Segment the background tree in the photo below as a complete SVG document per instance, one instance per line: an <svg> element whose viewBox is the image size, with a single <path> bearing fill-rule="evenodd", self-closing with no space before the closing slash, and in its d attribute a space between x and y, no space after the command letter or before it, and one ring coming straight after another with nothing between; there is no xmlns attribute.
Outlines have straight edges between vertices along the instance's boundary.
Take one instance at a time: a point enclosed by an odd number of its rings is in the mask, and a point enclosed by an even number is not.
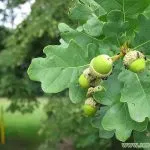
<svg viewBox="0 0 150 150"><path fill-rule="evenodd" d="M71 2L68 0L63 1L57 0L54 2L50 0L36 0L32 7L32 10L29 16L19 25L18 25L16 29L12 30L9 36L1 37L3 42L1 43L5 43L5 46L1 47L0 58L0 69L1 67L0 74L1 78L0 79L0 96L7 96L11 99L13 99L11 107L10 106L11 110L20 109L24 110L32 109L35 103L35 96L41 95L43 93L39 87L39 84L34 82L30 81L26 73L26 71L33 57L37 57L42 55L42 50L45 45L59 43L59 34L57 26L58 26L58 22L66 22L71 23L67 16L69 6ZM27 1L14 1L7 0L9 1L3 1L6 5L6 9L1 12L4 17L9 17L13 14L8 12L7 16L5 15L5 11L19 7L19 5ZM19 107L20 103L27 102L31 102L27 108ZM2 29L1 32L5 32Z"/></svg>

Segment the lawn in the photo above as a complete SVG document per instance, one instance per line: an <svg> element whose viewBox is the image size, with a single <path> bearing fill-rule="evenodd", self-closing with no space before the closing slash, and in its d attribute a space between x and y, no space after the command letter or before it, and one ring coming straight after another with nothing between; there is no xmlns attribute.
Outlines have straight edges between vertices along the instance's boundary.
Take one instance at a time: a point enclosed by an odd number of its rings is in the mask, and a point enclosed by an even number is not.
<svg viewBox="0 0 150 150"><path fill-rule="evenodd" d="M46 115L43 109L44 104L46 104L46 99L40 98L38 99L40 103L39 108L35 109L33 113L21 114L23 113L18 112L18 111L14 113L8 112L6 110L10 103L9 100L2 98L4 99L0 99L0 107L3 107L4 111L4 119L5 129L6 141L6 145L0 145L0 149L2 148L7 150L8 145L11 146L15 147L14 145L18 145L16 146L19 147L22 145L25 145L23 146L38 144L41 140L42 142L43 137L38 134L38 132L41 126L42 122L46 117ZM11 150L13 150L12 147L11 148ZM19 148L22 150L24 149ZM26 149L28 150L30 148ZM17 148L13 148L15 149Z"/></svg>

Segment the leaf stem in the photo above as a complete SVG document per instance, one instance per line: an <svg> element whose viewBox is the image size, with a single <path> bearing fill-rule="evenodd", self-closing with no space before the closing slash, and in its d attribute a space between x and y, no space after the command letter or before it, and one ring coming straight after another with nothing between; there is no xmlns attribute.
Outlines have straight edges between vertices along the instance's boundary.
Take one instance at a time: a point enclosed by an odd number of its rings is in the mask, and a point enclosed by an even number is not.
<svg viewBox="0 0 150 150"><path fill-rule="evenodd" d="M123 1L123 18L124 24L126 22L125 13L125 5L124 0Z"/></svg>
<svg viewBox="0 0 150 150"><path fill-rule="evenodd" d="M139 45L132 49L136 49L150 42L150 40L147 41Z"/></svg>
<svg viewBox="0 0 150 150"><path fill-rule="evenodd" d="M79 66L79 68L89 66L91 64L85 64L87 65ZM71 68L76 68L74 67L68 67Z"/></svg>
<svg viewBox="0 0 150 150"><path fill-rule="evenodd" d="M119 48L121 44L120 44L117 34L116 36L118 44Z"/></svg>
<svg viewBox="0 0 150 150"><path fill-rule="evenodd" d="M123 1L123 22L125 23L126 22L125 9L125 4L124 0ZM126 35L126 30L125 32L125 37Z"/></svg>

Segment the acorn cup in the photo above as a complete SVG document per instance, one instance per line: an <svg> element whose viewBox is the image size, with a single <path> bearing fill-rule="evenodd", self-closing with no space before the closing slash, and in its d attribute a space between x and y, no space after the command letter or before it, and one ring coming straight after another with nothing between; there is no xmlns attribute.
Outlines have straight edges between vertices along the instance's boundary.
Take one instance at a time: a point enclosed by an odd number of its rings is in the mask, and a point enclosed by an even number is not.
<svg viewBox="0 0 150 150"><path fill-rule="evenodd" d="M99 85L95 87L90 87L87 92L87 95L85 96L89 97L93 95L94 93L99 92L105 91L105 88L103 86Z"/></svg>

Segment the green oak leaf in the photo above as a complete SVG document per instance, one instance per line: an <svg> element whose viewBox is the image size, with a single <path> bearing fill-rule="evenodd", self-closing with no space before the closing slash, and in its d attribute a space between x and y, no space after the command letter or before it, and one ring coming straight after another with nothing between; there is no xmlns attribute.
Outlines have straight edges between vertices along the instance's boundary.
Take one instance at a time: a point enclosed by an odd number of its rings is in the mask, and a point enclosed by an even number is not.
<svg viewBox="0 0 150 150"><path fill-rule="evenodd" d="M134 141L137 143L149 143L150 141L150 124L149 124L146 130L142 132L138 132L136 130L133 135L134 137ZM150 150L150 146L149 148L146 150Z"/></svg>
<svg viewBox="0 0 150 150"><path fill-rule="evenodd" d="M92 12L94 12L97 16L98 17L99 17L106 14L106 12L104 8L99 5L96 1L92 0L81 0L79 1L85 4L85 5L91 8Z"/></svg>
<svg viewBox="0 0 150 150"><path fill-rule="evenodd" d="M99 129L99 136L100 138L109 139L113 137L114 135L114 131L108 131L104 129L101 123L103 118L105 114L109 108L110 107L104 106L106 107L101 107L100 109L95 116L95 117L92 118L91 122L92 126Z"/></svg>
<svg viewBox="0 0 150 150"><path fill-rule="evenodd" d="M104 105L109 105L109 106L118 101L120 101L120 95L121 97L120 90L122 87L122 83L117 79L120 72L121 71L117 68L117 64L116 66L116 69L113 70L113 74L105 81L104 80L103 86L105 87L106 91L98 92L94 94L94 99L95 97L96 101ZM119 63L118 65L120 66Z"/></svg>
<svg viewBox="0 0 150 150"><path fill-rule="evenodd" d="M88 44L88 52L90 60L91 60L96 56L98 56L100 52L98 46L93 43L89 43L91 44Z"/></svg>
<svg viewBox="0 0 150 150"><path fill-rule="evenodd" d="M127 18L135 16L143 12L150 4L150 0L94 0L98 3L108 12L110 12L112 10L119 10L123 12L125 16L125 18Z"/></svg>
<svg viewBox="0 0 150 150"><path fill-rule="evenodd" d="M68 43L66 42L62 39L59 40L61 46L65 48L68 47Z"/></svg>
<svg viewBox="0 0 150 150"><path fill-rule="evenodd" d="M46 58L37 58L33 59L31 64L28 70L28 72L30 79L35 81L39 81L41 82L43 91L47 93L56 93L70 87L71 84L75 82L76 83L79 76L85 67L89 62L87 61L88 53L88 52L85 48L84 50L78 45L73 41L71 41L68 47L66 47L59 45L51 46L47 46L44 50L45 55L46 53Z"/></svg>
<svg viewBox="0 0 150 150"><path fill-rule="evenodd" d="M70 11L70 18L74 20L76 20L82 23L86 22L89 18L91 16L93 16L93 14L98 17L99 17L106 14L106 12L104 8L102 7L97 3L93 0L79 0L75 6L76 7L71 8Z"/></svg>
<svg viewBox="0 0 150 150"><path fill-rule="evenodd" d="M86 49L88 44L92 43L96 45L94 46L97 46L97 50L98 48L101 43L101 41L81 31L81 32L77 30L75 30L71 28L67 25L63 23L62 23L60 24L59 25L59 31L60 29L62 39L67 43L71 42L69 41L73 39L78 45L81 45L79 46L83 48L81 49Z"/></svg>
<svg viewBox="0 0 150 150"><path fill-rule="evenodd" d="M88 20L89 16L92 14L92 10L87 6L84 5L80 3L79 2L76 6L70 9L70 18L76 20L84 22L87 20Z"/></svg>
<svg viewBox="0 0 150 150"><path fill-rule="evenodd" d="M79 103L85 100L86 98L87 89L84 89L80 87L78 83L74 84L76 83L74 83L70 85L69 90L69 94L70 100L74 103Z"/></svg>
<svg viewBox="0 0 150 150"><path fill-rule="evenodd" d="M148 117L150 118L150 87L149 89L150 83L150 75L149 77L150 72L149 70L145 70L145 72L138 74L131 72L127 70L125 70L121 72L118 78L120 78L118 79L124 83L124 86L121 91L121 97L120 101L122 102L126 102L128 106L129 112L132 119L138 122L143 122L147 116Z"/></svg>
<svg viewBox="0 0 150 150"><path fill-rule="evenodd" d="M132 41L135 35L135 30L137 26L137 19L133 18L130 18L127 20L124 19L124 15L122 11L118 10L111 10L107 15L107 20L104 24L102 32L107 38L102 41L108 44L112 44L118 46L116 47L121 47L125 42L129 42L130 43L131 39Z"/></svg>
<svg viewBox="0 0 150 150"><path fill-rule="evenodd" d="M87 21L83 26L83 28L85 32L86 33L90 35L91 36L96 37L100 36L102 31L103 23L101 22L100 21L96 16L94 16L89 19Z"/></svg>
<svg viewBox="0 0 150 150"><path fill-rule="evenodd" d="M125 103L121 103L119 102L110 107L110 109L108 110L103 118L102 123L103 128L106 130L111 131L115 130L115 134L117 139L123 142L125 141L131 136L132 130L141 131L145 130L147 126L148 120L143 121L145 122L138 123L132 120L129 114L127 106Z"/></svg>
<svg viewBox="0 0 150 150"><path fill-rule="evenodd" d="M149 18L150 16L150 4L145 10L143 13L144 15L145 16Z"/></svg>
<svg viewBox="0 0 150 150"><path fill-rule="evenodd" d="M58 27L60 32L62 33L69 32L73 31L73 29L66 24L64 23L59 23Z"/></svg>
<svg viewBox="0 0 150 150"><path fill-rule="evenodd" d="M61 33L61 38L62 36L61 43L63 39L63 43L70 43L68 42L72 39L82 47L82 49L86 49L88 45L90 52L89 57L89 61L94 57L100 54L107 54L111 56L119 52L118 44L117 40L113 38L113 40L108 38L106 41L106 39L102 40L96 39L96 38L89 35L84 32L83 31L83 27L81 26L75 30L76 29L73 29L67 25L63 23L60 23L59 26L58 26Z"/></svg>
<svg viewBox="0 0 150 150"><path fill-rule="evenodd" d="M138 19L138 30L136 31L134 40L132 42L133 47L134 45L134 49L137 49L143 52L145 53L143 54L149 55L150 53L150 19L145 17L144 15L140 15Z"/></svg>
<svg viewBox="0 0 150 150"><path fill-rule="evenodd" d="M113 36L114 39L115 36L119 38L119 36L121 36L126 30L127 26L127 22L124 22L123 18L124 14L123 15L122 11L118 10L112 10L112 11L108 13L107 18L107 22L104 24L103 31L105 35L105 36L110 37L108 36Z"/></svg>
<svg viewBox="0 0 150 150"><path fill-rule="evenodd" d="M147 143L143 146L145 147L141 147L145 149L143 150L150 150L150 124L149 124L146 130L142 132L137 132L135 131L133 135L135 143Z"/></svg>

